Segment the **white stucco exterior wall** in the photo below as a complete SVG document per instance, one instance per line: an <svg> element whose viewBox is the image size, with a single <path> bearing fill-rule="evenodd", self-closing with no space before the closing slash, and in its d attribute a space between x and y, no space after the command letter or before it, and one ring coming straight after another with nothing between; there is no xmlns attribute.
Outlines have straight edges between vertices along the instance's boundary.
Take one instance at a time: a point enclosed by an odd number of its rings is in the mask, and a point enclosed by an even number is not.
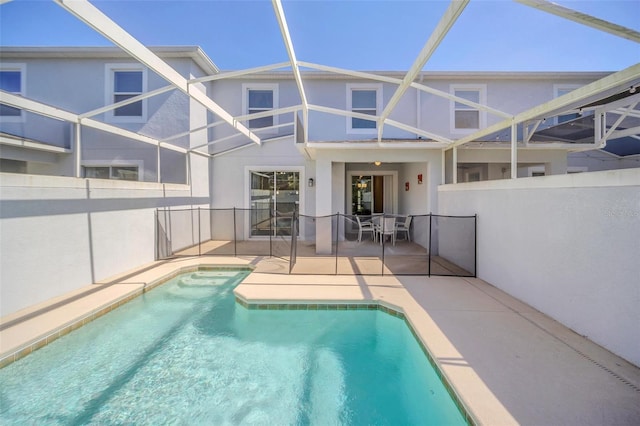
<svg viewBox="0 0 640 426"><path fill-rule="evenodd" d="M0 213L0 317L18 310L151 262L155 257L156 242L155 229L155 208L171 207L175 208L206 205L209 196L193 196L190 187L183 185L42 176L2 173L0 177L0 198L2 202Z"/></svg>
<svg viewBox="0 0 640 426"><path fill-rule="evenodd" d="M574 330L635 364L640 366L640 309L640 264L637 257L640 252L640 169L622 170L440 186L439 193L439 213L457 215L478 214L478 276L547 314Z"/></svg>

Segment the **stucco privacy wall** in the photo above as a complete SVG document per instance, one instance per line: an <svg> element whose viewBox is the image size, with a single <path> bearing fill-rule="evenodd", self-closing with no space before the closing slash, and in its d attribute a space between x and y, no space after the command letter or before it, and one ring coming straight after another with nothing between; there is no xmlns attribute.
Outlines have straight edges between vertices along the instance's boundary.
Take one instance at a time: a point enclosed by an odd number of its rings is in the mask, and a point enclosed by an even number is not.
<svg viewBox="0 0 640 426"><path fill-rule="evenodd" d="M179 208L185 206L208 205L208 189L194 193L194 188L183 185L41 176L1 173L0 178L0 299L0 317L23 308L153 261L155 253L155 210L159 207Z"/></svg>
<svg viewBox="0 0 640 426"><path fill-rule="evenodd" d="M574 330L635 364L640 366L640 309L640 264L637 257L640 252L640 169L610 171L439 186L439 212L443 214L478 214L478 276L547 314Z"/></svg>

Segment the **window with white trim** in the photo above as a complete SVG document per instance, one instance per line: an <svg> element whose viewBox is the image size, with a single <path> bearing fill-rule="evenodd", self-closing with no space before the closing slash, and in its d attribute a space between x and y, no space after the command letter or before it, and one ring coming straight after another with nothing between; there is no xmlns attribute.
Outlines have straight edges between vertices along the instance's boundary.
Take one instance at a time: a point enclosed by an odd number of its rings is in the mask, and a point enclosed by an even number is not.
<svg viewBox="0 0 640 426"><path fill-rule="evenodd" d="M278 108L278 84L243 84L243 114L247 115L270 111ZM278 122L277 116L269 115L270 116L256 118L248 120L248 127L252 129L256 129L275 126Z"/></svg>
<svg viewBox="0 0 640 426"><path fill-rule="evenodd" d="M138 166L130 165L92 165L90 166L83 166L83 175L85 178L102 179L126 180L133 181L139 181L139 170Z"/></svg>
<svg viewBox="0 0 640 426"><path fill-rule="evenodd" d="M146 76L146 69L137 64L107 64L107 93L106 104L108 105L123 101L140 95L146 92L147 85ZM113 109L108 112L108 117L111 121L128 122L142 122L146 121L147 113L146 109L147 103L146 99Z"/></svg>
<svg viewBox="0 0 640 426"><path fill-rule="evenodd" d="M486 113L474 106L461 102L451 100L451 129L452 133L456 133L469 132L480 129L486 125ZM486 104L486 86L472 85L452 85L450 88L450 93L455 96L474 103L482 105Z"/></svg>
<svg viewBox="0 0 640 426"><path fill-rule="evenodd" d="M554 85L554 98L556 98L567 94L582 86L573 84L575 85ZM575 119L579 117L579 113L573 113L569 114L559 115L556 118L556 124L558 124Z"/></svg>
<svg viewBox="0 0 640 426"><path fill-rule="evenodd" d="M0 90L17 95L24 96L24 84L25 64L3 64L0 68ZM4 104L0 104L0 119L4 122L20 122L24 120L24 114L23 110Z"/></svg>
<svg viewBox="0 0 640 426"><path fill-rule="evenodd" d="M347 84L347 110L356 113L370 115L374 117L370 120L354 117L347 117L347 133L375 133L377 128L377 124L375 117L382 111L382 85L352 84Z"/></svg>

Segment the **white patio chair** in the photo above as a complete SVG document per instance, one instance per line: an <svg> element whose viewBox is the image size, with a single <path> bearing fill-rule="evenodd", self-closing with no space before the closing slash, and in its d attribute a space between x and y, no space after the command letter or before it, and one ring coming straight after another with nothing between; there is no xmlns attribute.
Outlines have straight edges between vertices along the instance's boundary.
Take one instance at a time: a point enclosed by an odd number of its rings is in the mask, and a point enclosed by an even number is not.
<svg viewBox="0 0 640 426"><path fill-rule="evenodd" d="M371 232L372 236L372 238L375 242L376 237L375 232L375 228L374 224L370 221L361 221L359 215L355 215L359 229L358 230L358 242L361 242L362 238L362 234L366 232Z"/></svg>
<svg viewBox="0 0 640 426"><path fill-rule="evenodd" d="M396 239L397 237L397 233L402 232L406 233L406 240L410 242L411 241L410 236L410 228L412 217L413 216L407 216L404 221L405 222L396 222L395 227L396 225Z"/></svg>
<svg viewBox="0 0 640 426"><path fill-rule="evenodd" d="M382 223L377 228L378 233L380 237L380 244L382 244L387 235L388 237L389 235L394 246L396 241L395 217L385 217Z"/></svg>

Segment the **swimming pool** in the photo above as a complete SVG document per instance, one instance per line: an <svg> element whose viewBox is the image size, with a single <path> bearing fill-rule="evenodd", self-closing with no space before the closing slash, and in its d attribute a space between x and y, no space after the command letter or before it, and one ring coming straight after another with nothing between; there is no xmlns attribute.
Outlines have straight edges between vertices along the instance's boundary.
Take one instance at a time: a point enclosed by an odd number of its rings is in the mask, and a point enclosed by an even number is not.
<svg viewBox="0 0 640 426"><path fill-rule="evenodd" d="M0 420L5 424L150 424L168 423L193 424L438 424L466 424L463 418L402 319L378 311L316 310L249 310L235 303L233 289L249 271L221 270L195 272L179 276L32 354L0 370Z"/></svg>

